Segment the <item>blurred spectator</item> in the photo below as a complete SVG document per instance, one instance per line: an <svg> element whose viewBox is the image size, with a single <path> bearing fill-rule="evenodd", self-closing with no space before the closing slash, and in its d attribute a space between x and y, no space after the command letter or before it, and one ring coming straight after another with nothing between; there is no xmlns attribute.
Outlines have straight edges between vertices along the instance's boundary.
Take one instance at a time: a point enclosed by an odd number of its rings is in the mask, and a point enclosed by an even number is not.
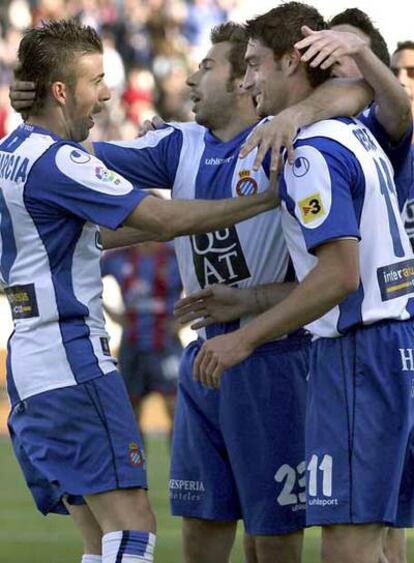
<svg viewBox="0 0 414 563"><path fill-rule="evenodd" d="M8 16L10 24L13 27L20 30L24 30L30 26L32 22L32 16L29 5L27 0L12 0L9 5Z"/></svg>
<svg viewBox="0 0 414 563"><path fill-rule="evenodd" d="M189 74L189 70L183 61L179 59L169 61L171 65L168 72L158 79L159 93L157 104L157 112L167 121L188 121L192 119L191 104L188 98L188 93L185 81Z"/></svg>
<svg viewBox="0 0 414 563"><path fill-rule="evenodd" d="M194 0L189 4L187 18L183 30L183 32L193 50L193 55L195 59L200 60L210 45L210 32L211 28L218 25L226 20L227 14L215 0Z"/></svg>
<svg viewBox="0 0 414 563"><path fill-rule="evenodd" d="M211 27L227 19L240 4L240 0L0 0L0 132L3 136L21 118L10 109L6 91L12 77L12 70L20 37L21 30L31 25L40 25L41 20L74 17L95 28L102 35L104 43L104 60L106 80L112 92L112 100L97 119L97 124L91 134L92 138L111 139L134 138L142 121L157 112L163 119L184 121L192 119L185 83L186 78L207 48Z"/></svg>
<svg viewBox="0 0 414 563"><path fill-rule="evenodd" d="M111 92L122 93L125 87L125 70L123 61L121 56L115 47L115 40L111 31L106 27L102 33L103 46L104 50L103 59L106 85L110 88Z"/></svg>
<svg viewBox="0 0 414 563"><path fill-rule="evenodd" d="M65 0L39 0L34 3L33 16L32 21L32 25L38 25L43 20L55 19L59 19L67 16Z"/></svg>
<svg viewBox="0 0 414 563"><path fill-rule="evenodd" d="M148 70L135 68L130 71L128 75L128 84L126 89L122 96L122 101L125 105L127 118L136 124L139 124L150 116L154 114L155 111L153 103L155 82L152 73Z"/></svg>

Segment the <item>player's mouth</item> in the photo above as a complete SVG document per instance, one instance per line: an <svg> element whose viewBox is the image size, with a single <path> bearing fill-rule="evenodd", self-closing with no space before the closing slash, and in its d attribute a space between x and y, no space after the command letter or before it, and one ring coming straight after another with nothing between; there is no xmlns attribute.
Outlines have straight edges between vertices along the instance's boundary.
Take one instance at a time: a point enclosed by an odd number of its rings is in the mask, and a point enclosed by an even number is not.
<svg viewBox="0 0 414 563"><path fill-rule="evenodd" d="M95 123L93 118L92 115L88 115L88 127L91 128L93 127Z"/></svg>
<svg viewBox="0 0 414 563"><path fill-rule="evenodd" d="M190 99L193 103L193 109L195 108L197 104L201 101L201 96L193 92L190 95Z"/></svg>

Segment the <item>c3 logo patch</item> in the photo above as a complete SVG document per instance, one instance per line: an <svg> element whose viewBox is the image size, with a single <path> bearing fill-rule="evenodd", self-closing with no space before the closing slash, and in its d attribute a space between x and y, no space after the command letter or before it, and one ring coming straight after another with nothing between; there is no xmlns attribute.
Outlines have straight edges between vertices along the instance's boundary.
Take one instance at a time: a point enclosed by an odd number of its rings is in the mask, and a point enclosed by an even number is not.
<svg viewBox="0 0 414 563"><path fill-rule="evenodd" d="M314 193L303 199L298 202L298 204L301 214L301 219L304 224L307 224L326 215L322 200L320 193Z"/></svg>

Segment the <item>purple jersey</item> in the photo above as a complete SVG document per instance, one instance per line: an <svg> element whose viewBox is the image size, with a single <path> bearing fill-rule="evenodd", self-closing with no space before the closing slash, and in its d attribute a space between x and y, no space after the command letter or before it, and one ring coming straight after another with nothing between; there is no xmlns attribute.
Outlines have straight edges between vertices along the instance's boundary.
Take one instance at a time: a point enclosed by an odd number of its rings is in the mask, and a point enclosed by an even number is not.
<svg viewBox="0 0 414 563"><path fill-rule="evenodd" d="M168 244L156 244L151 252L147 252L138 247L132 247L106 252L102 260L102 276L112 275L118 283L121 291L125 311L126 323L124 330L124 337L129 344L142 351L157 352L166 348L177 338L172 327L173 311L175 302L179 299L182 289L178 267L173 247Z"/></svg>

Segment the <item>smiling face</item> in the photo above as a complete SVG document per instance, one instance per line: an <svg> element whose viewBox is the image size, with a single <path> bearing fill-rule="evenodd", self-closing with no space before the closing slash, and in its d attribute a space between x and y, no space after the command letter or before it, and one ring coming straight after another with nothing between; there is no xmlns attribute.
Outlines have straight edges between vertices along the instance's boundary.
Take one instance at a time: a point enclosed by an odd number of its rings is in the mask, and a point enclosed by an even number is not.
<svg viewBox="0 0 414 563"><path fill-rule="evenodd" d="M104 81L103 60L101 53L92 53L78 56L76 61L75 78L75 82L74 86L68 88L68 97L64 110L68 136L71 139L78 142L85 140L89 136L89 131L94 125L93 115L101 111L105 102L110 99L110 92Z"/></svg>
<svg viewBox="0 0 414 563"><path fill-rule="evenodd" d="M247 64L247 68L243 83L243 87L247 90L249 90L256 100L256 110L259 116L263 117L276 114L286 107L286 82L284 78L281 61L275 59L273 52L270 48L266 46L258 39L249 39L245 57Z"/></svg>
<svg viewBox="0 0 414 563"><path fill-rule="evenodd" d="M232 68L229 59L229 55L231 48L230 42L226 42L214 44L200 64L198 70L191 75L187 80L187 84L190 88L190 98L193 102L193 110L196 122L212 130L224 126L226 122L230 121L235 110L235 101L237 93L236 79L232 79Z"/></svg>

